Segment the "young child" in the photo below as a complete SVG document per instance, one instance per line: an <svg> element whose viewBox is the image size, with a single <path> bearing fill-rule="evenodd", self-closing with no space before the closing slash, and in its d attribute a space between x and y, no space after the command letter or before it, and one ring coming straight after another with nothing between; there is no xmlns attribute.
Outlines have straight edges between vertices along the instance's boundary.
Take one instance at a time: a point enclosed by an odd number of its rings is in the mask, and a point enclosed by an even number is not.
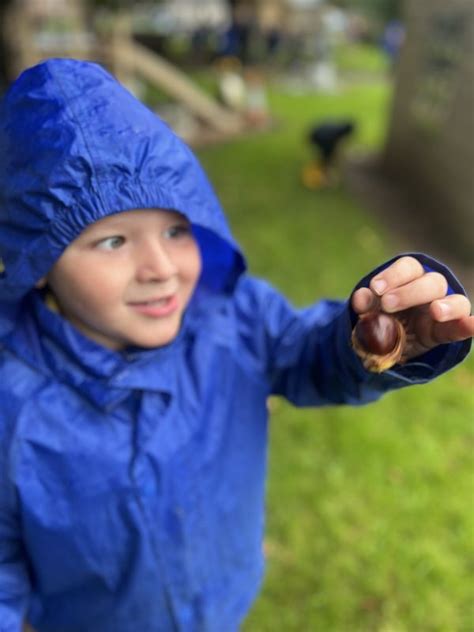
<svg viewBox="0 0 474 632"><path fill-rule="evenodd" d="M305 310L295 311L276 290L246 274L244 259L230 233L217 200L193 154L173 132L98 65L82 61L53 59L24 72L5 95L0 115L0 252L4 266L0 287L0 632L19 632L25 619L39 632L235 632L258 592L263 570L262 545L267 437L267 396L279 393L299 406L370 402L389 390L429 381L466 357L473 328L470 305L458 281L444 266L425 256L403 256L380 267L361 282L348 303L324 300ZM380 307L387 312L404 313L412 342L405 362L378 374L365 370L349 341L358 315Z"/></svg>

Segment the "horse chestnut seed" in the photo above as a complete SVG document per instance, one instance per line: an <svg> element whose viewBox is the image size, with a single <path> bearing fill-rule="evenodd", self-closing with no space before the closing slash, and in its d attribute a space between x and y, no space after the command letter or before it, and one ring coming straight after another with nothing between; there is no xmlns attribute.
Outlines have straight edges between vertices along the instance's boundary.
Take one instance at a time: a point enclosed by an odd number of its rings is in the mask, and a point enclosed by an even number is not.
<svg viewBox="0 0 474 632"><path fill-rule="evenodd" d="M395 318L384 313L370 313L365 317L360 319L357 324L355 330L355 334L358 339L360 345L366 352L378 355L384 355L391 352L395 347L398 341L398 329Z"/></svg>
<svg viewBox="0 0 474 632"><path fill-rule="evenodd" d="M406 335L404 327L398 318L382 312L371 312L360 317L353 331L352 338L353 348L361 359L365 368L374 372L382 372L401 361L406 344Z"/></svg>

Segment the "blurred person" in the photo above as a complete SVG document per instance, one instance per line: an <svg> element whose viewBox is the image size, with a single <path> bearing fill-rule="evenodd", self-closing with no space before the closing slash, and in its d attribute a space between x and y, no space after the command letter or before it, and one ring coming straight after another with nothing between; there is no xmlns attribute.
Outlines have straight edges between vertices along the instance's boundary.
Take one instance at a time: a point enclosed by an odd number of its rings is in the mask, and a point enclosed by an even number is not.
<svg viewBox="0 0 474 632"><path fill-rule="evenodd" d="M265 79L263 72L257 68L250 67L245 70L244 76L246 96L245 107L245 117L250 126L255 127L261 127L267 124L269 120L268 104L266 92Z"/></svg>
<svg viewBox="0 0 474 632"><path fill-rule="evenodd" d="M192 632L236 632L259 591L264 569L262 550L268 421L267 396L277 394L300 406L367 403L394 389L430 381L461 362L468 352L473 328L469 301L452 271L426 255L399 256L362 278L346 302L323 300L296 311L278 291L247 273L244 256L232 236L214 192L191 150L159 119L99 66L90 62L53 59L25 71L7 92L0 109L0 251L5 267L0 279L0 625L2 632L20 632L24 618L39 632ZM367 369L351 343L352 329L368 315L381 310L404 320L408 343L399 362L377 374Z"/></svg>
<svg viewBox="0 0 474 632"><path fill-rule="evenodd" d="M218 77L218 96L220 101L225 105L233 110L240 112L244 111L246 106L247 94L246 84L242 72L242 65L240 61L237 57L222 57L217 60L216 66Z"/></svg>
<svg viewBox="0 0 474 632"><path fill-rule="evenodd" d="M382 48L390 60L392 66L395 64L398 58L400 51L405 39L405 29L403 24L398 20L391 20L385 27L382 39Z"/></svg>
<svg viewBox="0 0 474 632"><path fill-rule="evenodd" d="M311 146L316 153L316 157L303 167L302 180L304 185L310 189L316 189L335 184L337 183L339 177L337 169L338 165L338 159L342 142L353 134L355 127L354 121L350 120L329 120L320 122L311 128L308 136L308 140Z"/></svg>
<svg viewBox="0 0 474 632"><path fill-rule="evenodd" d="M273 27L264 32L265 45L266 53L266 57L271 61L277 56L280 51L282 45L283 39L282 29L278 26L273 26Z"/></svg>

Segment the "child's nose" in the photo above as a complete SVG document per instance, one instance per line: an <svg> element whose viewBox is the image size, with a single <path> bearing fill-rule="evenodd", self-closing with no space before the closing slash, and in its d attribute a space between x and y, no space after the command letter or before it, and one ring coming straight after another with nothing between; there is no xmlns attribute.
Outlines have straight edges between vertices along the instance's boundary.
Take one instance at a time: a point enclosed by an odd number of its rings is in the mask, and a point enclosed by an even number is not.
<svg viewBox="0 0 474 632"><path fill-rule="evenodd" d="M176 274L177 268L172 258L163 245L157 240L151 239L141 244L138 256L137 279L140 282L162 282L167 280Z"/></svg>

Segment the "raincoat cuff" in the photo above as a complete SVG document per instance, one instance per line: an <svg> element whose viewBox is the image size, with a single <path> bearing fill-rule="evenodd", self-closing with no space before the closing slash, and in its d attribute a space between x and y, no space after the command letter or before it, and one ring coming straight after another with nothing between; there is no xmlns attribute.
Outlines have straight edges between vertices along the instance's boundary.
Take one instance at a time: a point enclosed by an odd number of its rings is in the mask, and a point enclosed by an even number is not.
<svg viewBox="0 0 474 632"><path fill-rule="evenodd" d="M366 379L372 381L380 381L382 386L390 388L411 384L425 383L449 370L464 360L471 348L471 340L439 345L428 352L413 359L402 365L397 365L381 374L375 374L367 371L358 357L352 349L350 340L352 330L357 321L357 315L351 307L350 299L347 304L348 310L348 317L346 323L345 337L354 367L363 379L364 373ZM411 256L417 259L423 266L426 272L436 271L444 275L448 283L447 295L456 293L468 295L460 282L454 274L447 266L433 258L422 253L403 253L395 257L378 267L359 282L353 292L362 287L368 287L371 279L402 256Z"/></svg>

